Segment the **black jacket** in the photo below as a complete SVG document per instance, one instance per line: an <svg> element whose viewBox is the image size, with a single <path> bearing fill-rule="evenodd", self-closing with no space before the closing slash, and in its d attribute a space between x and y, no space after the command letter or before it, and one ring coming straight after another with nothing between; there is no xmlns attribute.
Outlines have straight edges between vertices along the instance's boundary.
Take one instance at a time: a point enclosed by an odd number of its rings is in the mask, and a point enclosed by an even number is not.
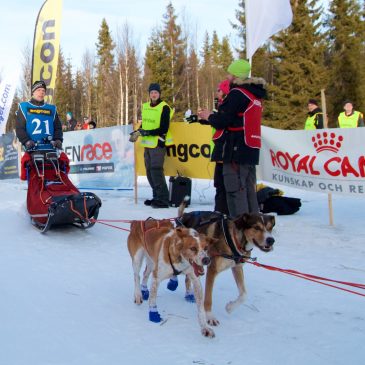
<svg viewBox="0 0 365 365"><path fill-rule="evenodd" d="M261 99L266 97L266 91L264 88L265 81L263 79L253 78L245 80L241 85L230 85L231 90L218 109L218 113L209 115L208 123L217 129L225 129L225 141L223 147L223 162L227 163L232 162L239 164L257 165L259 162L259 149L249 147L245 144L243 131L227 131L228 127L242 127L242 117L238 114L245 112L250 102L248 98L238 90L232 90L233 88L238 87L243 88Z"/></svg>
<svg viewBox="0 0 365 365"><path fill-rule="evenodd" d="M16 123L16 135L20 142L24 145L25 145L27 141L31 140L26 131L26 120L19 106L17 111L16 114L17 118ZM62 124L58 116L57 111L55 116L54 123L54 129L53 138L54 140L58 140L63 141L63 137ZM44 105L44 101L40 102L32 98L29 102L37 106L41 106Z"/></svg>

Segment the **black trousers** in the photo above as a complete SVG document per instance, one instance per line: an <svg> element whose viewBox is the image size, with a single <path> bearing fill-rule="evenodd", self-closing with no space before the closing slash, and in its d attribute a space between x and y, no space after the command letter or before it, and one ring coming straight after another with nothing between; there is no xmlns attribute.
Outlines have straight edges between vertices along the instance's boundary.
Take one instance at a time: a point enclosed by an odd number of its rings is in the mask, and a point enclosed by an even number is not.
<svg viewBox="0 0 365 365"><path fill-rule="evenodd" d="M223 169L224 185L225 185L228 208L231 217L236 217L244 213L258 213L259 209L256 192L256 167L253 165L243 165L232 163L223 163Z"/></svg>
<svg viewBox="0 0 365 365"><path fill-rule="evenodd" d="M169 195L163 168L164 161L166 153L166 147L157 147L153 148L144 148L144 159L147 177L149 183L152 189L153 193L153 199L161 202L168 205L169 203Z"/></svg>
<svg viewBox="0 0 365 365"><path fill-rule="evenodd" d="M215 197L215 205L214 210L228 215L229 213L227 202L226 194L226 190L224 185L223 170L223 163L219 163L217 161L215 165L214 176L214 186L216 190Z"/></svg>

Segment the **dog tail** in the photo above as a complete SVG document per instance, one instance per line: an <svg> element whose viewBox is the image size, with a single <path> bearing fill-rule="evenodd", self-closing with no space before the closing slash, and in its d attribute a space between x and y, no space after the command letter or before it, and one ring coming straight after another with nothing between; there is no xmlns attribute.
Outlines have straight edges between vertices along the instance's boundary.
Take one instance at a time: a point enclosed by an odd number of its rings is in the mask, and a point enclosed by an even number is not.
<svg viewBox="0 0 365 365"><path fill-rule="evenodd" d="M181 217L183 215L184 211L187 206L187 202L189 201L190 197L189 195L186 195L179 206L178 211L178 217Z"/></svg>

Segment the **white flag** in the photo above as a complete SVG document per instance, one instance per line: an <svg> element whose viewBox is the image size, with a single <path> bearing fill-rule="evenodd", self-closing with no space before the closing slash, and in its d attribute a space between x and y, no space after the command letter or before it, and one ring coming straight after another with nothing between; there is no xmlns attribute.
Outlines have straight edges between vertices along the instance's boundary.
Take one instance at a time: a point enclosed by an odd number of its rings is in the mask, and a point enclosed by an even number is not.
<svg viewBox="0 0 365 365"><path fill-rule="evenodd" d="M0 135L5 134L5 131L9 113L11 108L16 88L16 77L12 76L4 79L0 85Z"/></svg>
<svg viewBox="0 0 365 365"><path fill-rule="evenodd" d="M246 33L246 55L247 59L250 59L258 48L264 44L266 40L276 33L286 28L291 24L293 15L290 3L290 0L245 0Z"/></svg>

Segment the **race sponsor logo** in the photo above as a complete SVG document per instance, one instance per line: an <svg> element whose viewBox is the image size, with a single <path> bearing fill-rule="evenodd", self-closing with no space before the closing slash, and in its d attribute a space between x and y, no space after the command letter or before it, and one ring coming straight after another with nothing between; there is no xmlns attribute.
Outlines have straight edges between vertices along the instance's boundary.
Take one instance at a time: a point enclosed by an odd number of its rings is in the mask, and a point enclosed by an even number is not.
<svg viewBox="0 0 365 365"><path fill-rule="evenodd" d="M30 114L47 115L51 115L52 111L48 109L42 109L28 108L27 113Z"/></svg>

